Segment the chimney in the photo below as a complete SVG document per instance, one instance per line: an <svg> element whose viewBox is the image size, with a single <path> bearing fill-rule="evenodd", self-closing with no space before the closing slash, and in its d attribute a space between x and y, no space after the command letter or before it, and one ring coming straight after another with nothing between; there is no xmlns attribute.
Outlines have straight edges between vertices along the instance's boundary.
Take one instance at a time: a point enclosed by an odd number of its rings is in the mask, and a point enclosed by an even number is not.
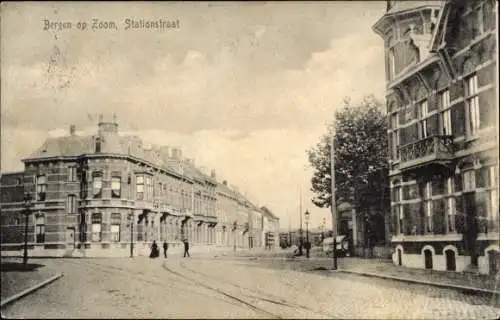
<svg viewBox="0 0 500 320"><path fill-rule="evenodd" d="M216 173L215 169L211 169L211 178L216 179Z"/></svg>
<svg viewBox="0 0 500 320"><path fill-rule="evenodd" d="M69 130L71 136L74 136L76 131L76 126L73 124L71 124Z"/></svg>

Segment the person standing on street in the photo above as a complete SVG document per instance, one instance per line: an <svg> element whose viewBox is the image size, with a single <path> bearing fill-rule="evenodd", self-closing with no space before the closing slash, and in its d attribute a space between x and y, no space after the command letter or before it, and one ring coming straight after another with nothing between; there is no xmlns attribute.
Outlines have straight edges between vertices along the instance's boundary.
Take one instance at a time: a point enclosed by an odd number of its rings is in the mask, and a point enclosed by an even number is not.
<svg viewBox="0 0 500 320"><path fill-rule="evenodd" d="M190 257L189 250L189 244L187 239L185 239L183 240L184 246L184 256L185 258L187 254L188 257Z"/></svg>
<svg viewBox="0 0 500 320"><path fill-rule="evenodd" d="M164 257L167 258L168 243L166 241L163 243L163 247Z"/></svg>

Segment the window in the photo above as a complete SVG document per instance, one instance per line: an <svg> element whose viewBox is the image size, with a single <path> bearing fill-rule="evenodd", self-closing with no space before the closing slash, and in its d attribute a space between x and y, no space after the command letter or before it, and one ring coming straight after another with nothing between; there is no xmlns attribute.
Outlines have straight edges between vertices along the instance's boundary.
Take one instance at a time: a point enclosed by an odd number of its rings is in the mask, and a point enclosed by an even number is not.
<svg viewBox="0 0 500 320"><path fill-rule="evenodd" d="M67 209L68 213L72 214L76 213L76 196L74 195L68 195L67 202Z"/></svg>
<svg viewBox="0 0 500 320"><path fill-rule="evenodd" d="M102 172L94 172L93 175L93 197L96 198L100 198L102 195Z"/></svg>
<svg viewBox="0 0 500 320"><path fill-rule="evenodd" d="M419 106L419 110L420 118L422 119L419 124L420 126L420 130L421 138L426 138L428 137L427 126L427 120L426 118L428 114L428 104L427 100L422 101Z"/></svg>
<svg viewBox="0 0 500 320"><path fill-rule="evenodd" d="M446 201L447 201L446 211L447 219L448 232L454 232L456 231L455 226L455 201L454 196L449 196ZM453 194L453 184L452 179L453 178L449 177L446 182L447 188L447 192L448 196Z"/></svg>
<svg viewBox="0 0 500 320"><path fill-rule="evenodd" d="M499 217L499 212L498 203L499 199L498 197L497 180L497 176L498 172L496 166L490 166L489 169L489 186L492 187L488 192L488 219L492 221L498 221Z"/></svg>
<svg viewBox="0 0 500 320"><path fill-rule="evenodd" d="M68 180L69 182L73 182L77 181L77 167L75 166L72 166L68 167Z"/></svg>
<svg viewBox="0 0 500 320"><path fill-rule="evenodd" d="M390 80L393 80L395 76L396 65L395 64L395 59L394 48L390 48L389 51L389 74Z"/></svg>
<svg viewBox="0 0 500 320"><path fill-rule="evenodd" d="M443 129L443 135L452 135L451 115L451 111L448 109L442 113Z"/></svg>
<svg viewBox="0 0 500 320"><path fill-rule="evenodd" d="M431 182L426 182L424 192L424 207L426 219L427 232L429 232L429 233L433 231L432 214L432 201L431 199L432 195L432 191Z"/></svg>
<svg viewBox="0 0 500 320"><path fill-rule="evenodd" d="M91 217L92 229L91 238L93 242L100 242L101 240L101 231L102 221L102 217L100 213L93 213Z"/></svg>
<svg viewBox="0 0 500 320"><path fill-rule="evenodd" d="M398 230L400 234L404 233L404 207L401 205L399 205L399 224L398 223L399 230Z"/></svg>
<svg viewBox="0 0 500 320"><path fill-rule="evenodd" d="M445 90L440 93L440 100L442 109L446 109L450 107L450 95L449 90Z"/></svg>
<svg viewBox="0 0 500 320"><path fill-rule="evenodd" d="M139 200L144 200L144 176L142 175L140 175L136 177L136 199Z"/></svg>
<svg viewBox="0 0 500 320"><path fill-rule="evenodd" d="M38 175L36 178L36 182L37 200L40 201L45 201L46 197L47 185L47 177L44 175Z"/></svg>
<svg viewBox="0 0 500 320"><path fill-rule="evenodd" d="M475 172L474 170L470 170L463 173L463 190L464 192L469 191L473 191L475 188Z"/></svg>
<svg viewBox="0 0 500 320"><path fill-rule="evenodd" d="M38 243L44 243L45 239L45 220L43 215L41 216L36 217L35 224L35 242Z"/></svg>
<svg viewBox="0 0 500 320"><path fill-rule="evenodd" d="M112 177L111 185L112 193L112 198L120 198L121 196L121 177L119 173L114 173Z"/></svg>
<svg viewBox="0 0 500 320"><path fill-rule="evenodd" d="M95 151L96 153L100 153L101 151L101 140L98 136L95 140Z"/></svg>
<svg viewBox="0 0 500 320"><path fill-rule="evenodd" d="M146 195L146 200L150 200L152 199L153 191L154 187L152 183L152 178L148 176L147 178L146 176L146 188L147 186Z"/></svg>
<svg viewBox="0 0 500 320"><path fill-rule="evenodd" d="M399 138L399 131L397 130L393 132L392 137L392 149L393 147L392 154L394 159L399 159L399 148L398 148L400 143Z"/></svg>
<svg viewBox="0 0 500 320"><path fill-rule="evenodd" d="M480 126L479 101L478 92L478 82L477 75L473 75L466 80L467 84L467 103L468 111L469 125L468 123L469 133L472 135L476 134Z"/></svg>
<svg viewBox="0 0 500 320"><path fill-rule="evenodd" d="M120 225L118 224L112 224L111 227L110 232L111 230L111 241L114 242L119 242L120 240Z"/></svg>

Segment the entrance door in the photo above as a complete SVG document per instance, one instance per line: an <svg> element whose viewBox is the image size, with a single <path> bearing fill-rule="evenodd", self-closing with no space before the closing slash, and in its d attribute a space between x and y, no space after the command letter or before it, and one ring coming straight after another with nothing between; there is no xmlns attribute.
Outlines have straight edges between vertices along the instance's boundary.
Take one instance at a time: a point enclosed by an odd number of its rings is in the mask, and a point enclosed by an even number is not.
<svg viewBox="0 0 500 320"><path fill-rule="evenodd" d="M489 274L491 275L495 275L499 272L500 264L500 252L499 252L495 250L491 250L489 251L488 252L489 270Z"/></svg>
<svg viewBox="0 0 500 320"><path fill-rule="evenodd" d="M446 270L451 271L456 271L456 261L455 252L451 250L447 250L445 251L446 259Z"/></svg>
<svg viewBox="0 0 500 320"><path fill-rule="evenodd" d="M425 269L433 269L433 265L432 254L431 250L427 249L424 251Z"/></svg>
<svg viewBox="0 0 500 320"><path fill-rule="evenodd" d="M66 247L69 249L74 249L75 245L75 229L73 228L67 228L66 235L66 243L67 241Z"/></svg>
<svg viewBox="0 0 500 320"><path fill-rule="evenodd" d="M402 264L402 251L401 249L397 249L397 251L398 265L401 266Z"/></svg>

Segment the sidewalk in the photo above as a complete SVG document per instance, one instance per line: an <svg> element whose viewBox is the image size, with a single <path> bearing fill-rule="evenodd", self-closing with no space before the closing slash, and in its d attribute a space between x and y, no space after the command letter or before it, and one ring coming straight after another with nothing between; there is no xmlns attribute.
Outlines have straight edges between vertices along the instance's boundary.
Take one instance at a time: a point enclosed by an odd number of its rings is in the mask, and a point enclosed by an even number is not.
<svg viewBox="0 0 500 320"><path fill-rule="evenodd" d="M337 258L337 266L339 271L343 272L375 277L391 279L401 281L431 285L456 289L465 291L469 291L500 294L500 276L494 277L484 275L446 271L441 271L409 268L395 265L391 260L375 258L370 259L354 257ZM332 257L319 256L312 253L309 259L304 256L294 257L291 251L283 250L277 250L274 252L266 252L258 254L253 254L250 252L242 252L233 256L255 260L272 261L270 260L279 261L285 267L303 271L328 271L332 269L333 263Z"/></svg>
<svg viewBox="0 0 500 320"><path fill-rule="evenodd" d="M2 258L2 261L0 265L1 287L1 300L2 304L7 299L16 295L20 294L24 291L29 289L55 276L57 274L43 265L32 260L28 264L28 270L22 270L22 262L18 259L6 258Z"/></svg>
<svg viewBox="0 0 500 320"><path fill-rule="evenodd" d="M391 279L427 284L464 290L466 291L493 292L500 294L500 288L499 283L500 279L489 276L476 274L455 272L408 268L395 265L390 260L376 259L348 258L342 258L338 264L339 270L346 272Z"/></svg>

